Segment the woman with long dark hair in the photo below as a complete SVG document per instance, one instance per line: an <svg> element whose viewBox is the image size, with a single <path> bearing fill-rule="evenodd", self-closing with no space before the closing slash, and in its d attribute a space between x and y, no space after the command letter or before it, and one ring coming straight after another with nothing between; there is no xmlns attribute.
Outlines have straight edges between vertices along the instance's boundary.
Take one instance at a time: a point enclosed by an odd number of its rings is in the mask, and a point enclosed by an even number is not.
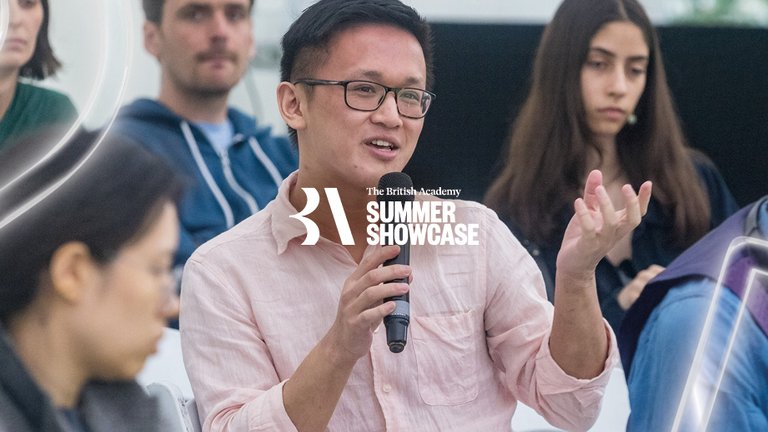
<svg viewBox="0 0 768 432"><path fill-rule="evenodd" d="M716 168L704 155L687 146L666 79L657 34L641 5L635 0L565 0L545 30L536 55L530 93L511 129L504 167L487 192L485 199L488 206L496 210L536 259L544 274L550 301L554 296L555 261L566 225L573 214L571 203L578 196L591 169L600 169L604 176L604 184L615 205L621 205L621 186L630 183L636 190L645 179L653 181L654 193L647 215L638 227L612 250L597 268L597 286L603 314L615 329L646 283L682 251L739 208Z"/></svg>

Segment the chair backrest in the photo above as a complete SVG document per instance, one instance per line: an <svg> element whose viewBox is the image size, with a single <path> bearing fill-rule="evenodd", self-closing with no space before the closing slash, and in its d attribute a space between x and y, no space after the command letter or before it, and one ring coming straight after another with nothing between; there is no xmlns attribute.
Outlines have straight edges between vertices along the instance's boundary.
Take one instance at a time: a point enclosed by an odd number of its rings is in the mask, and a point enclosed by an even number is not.
<svg viewBox="0 0 768 432"><path fill-rule="evenodd" d="M149 358L144 367L137 377L137 381L145 387L148 393L155 396L160 404L163 429L172 432L201 432L201 426L191 386L183 362L179 330L167 328L159 344L157 353Z"/></svg>
<svg viewBox="0 0 768 432"><path fill-rule="evenodd" d="M181 348L180 335L179 331L175 329L166 328L163 336L158 345L158 349L157 353L149 357L144 367L139 373L137 377L137 381L145 386L155 382L169 382L178 387L184 397L190 399L194 397L190 382L187 376L183 361Z"/></svg>
<svg viewBox="0 0 768 432"><path fill-rule="evenodd" d="M150 384L146 388L147 392L158 400L160 407L160 414L162 425L162 430L173 432L201 432L202 430L196 406L194 399L188 399L183 396L179 388L173 384L168 382L158 382Z"/></svg>

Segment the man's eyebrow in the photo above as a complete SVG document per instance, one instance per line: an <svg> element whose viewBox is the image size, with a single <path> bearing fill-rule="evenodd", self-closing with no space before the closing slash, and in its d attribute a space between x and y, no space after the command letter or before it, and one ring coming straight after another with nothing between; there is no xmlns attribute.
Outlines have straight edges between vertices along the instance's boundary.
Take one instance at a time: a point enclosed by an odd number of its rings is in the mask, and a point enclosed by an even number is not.
<svg viewBox="0 0 768 432"><path fill-rule="evenodd" d="M372 70L366 70L359 72L362 76L368 79L377 81L383 79L383 75L380 72ZM423 80L419 78L414 76L407 77L400 85L403 86L412 86L421 84Z"/></svg>
<svg viewBox="0 0 768 432"><path fill-rule="evenodd" d="M177 10L177 13L179 13L197 10L209 10L213 7L211 5L202 3L196 3L192 2L194 3L189 3L185 5L184 5Z"/></svg>

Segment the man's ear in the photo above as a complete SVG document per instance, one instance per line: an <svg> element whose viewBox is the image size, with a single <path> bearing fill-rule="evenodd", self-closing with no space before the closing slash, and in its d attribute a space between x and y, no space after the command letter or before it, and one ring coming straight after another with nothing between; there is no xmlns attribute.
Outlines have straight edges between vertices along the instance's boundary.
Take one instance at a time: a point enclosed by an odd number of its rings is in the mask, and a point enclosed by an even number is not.
<svg viewBox="0 0 768 432"><path fill-rule="evenodd" d="M144 46L147 52L148 52L159 60L161 41L161 31L158 24L147 20L144 23L143 28Z"/></svg>
<svg viewBox="0 0 768 432"><path fill-rule="evenodd" d="M289 127L295 130L299 130L304 129L306 125L306 121L304 117L304 111L307 101L306 94L300 91L294 84L284 81L277 86L277 96L278 108L283 119Z"/></svg>
<svg viewBox="0 0 768 432"><path fill-rule="evenodd" d="M83 242L68 242L57 249L52 256L49 266L49 275L53 293L58 297L69 303L78 303L83 297L86 291L96 280L98 267L94 261L88 247Z"/></svg>

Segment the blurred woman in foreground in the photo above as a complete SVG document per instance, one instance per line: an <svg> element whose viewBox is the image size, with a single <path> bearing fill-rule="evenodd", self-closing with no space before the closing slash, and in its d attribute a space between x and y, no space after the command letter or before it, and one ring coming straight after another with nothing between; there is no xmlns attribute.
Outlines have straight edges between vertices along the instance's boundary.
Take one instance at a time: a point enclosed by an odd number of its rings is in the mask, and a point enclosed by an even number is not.
<svg viewBox="0 0 768 432"><path fill-rule="evenodd" d="M84 165L56 191L13 220L9 216L42 190L46 189L74 167L95 139L95 135L79 135L51 160L11 185L0 185L0 365L0 431L150 431L161 429L156 404L133 379L161 338L167 319L178 314L178 299L173 290L171 266L179 231L175 205L180 188L174 173L160 161L137 147L110 136ZM46 140L40 137L20 143L31 149ZM0 169L14 160L0 159Z"/></svg>

